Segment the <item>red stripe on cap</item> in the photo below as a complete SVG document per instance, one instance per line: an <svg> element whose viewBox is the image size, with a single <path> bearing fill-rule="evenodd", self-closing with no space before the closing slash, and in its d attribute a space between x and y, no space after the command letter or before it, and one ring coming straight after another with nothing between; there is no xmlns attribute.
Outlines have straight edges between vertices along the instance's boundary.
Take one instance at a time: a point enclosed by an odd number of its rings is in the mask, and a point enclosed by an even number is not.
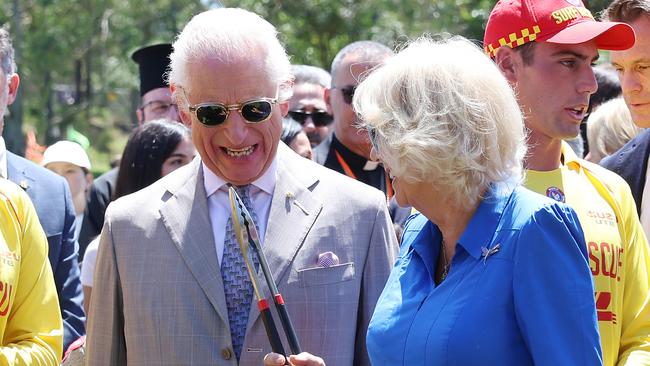
<svg viewBox="0 0 650 366"><path fill-rule="evenodd" d="M258 307L260 311L263 311L269 309L269 305L266 299L262 299L258 301Z"/></svg>
<svg viewBox="0 0 650 366"><path fill-rule="evenodd" d="M276 296L275 294L275 303L279 305L284 305L284 301L282 296L281 294L277 294Z"/></svg>

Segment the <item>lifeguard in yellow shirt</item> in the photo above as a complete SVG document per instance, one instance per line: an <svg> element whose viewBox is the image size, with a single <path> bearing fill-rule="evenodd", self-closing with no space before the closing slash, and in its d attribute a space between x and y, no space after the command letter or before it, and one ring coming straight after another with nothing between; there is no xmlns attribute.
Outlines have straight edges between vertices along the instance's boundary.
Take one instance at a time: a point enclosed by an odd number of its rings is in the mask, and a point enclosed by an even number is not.
<svg viewBox="0 0 650 366"><path fill-rule="evenodd" d="M577 213L585 235L589 264L594 280L596 306L604 365L650 365L650 310L649 301L650 277L650 258L647 241L639 221L629 186L617 175L577 157L563 139L574 138L580 133L580 125L586 114L590 95L596 91L597 85L592 66L599 56L598 49L623 50L631 47L636 40L630 25L613 22L596 22L580 0L555 0L533 1L498 1L492 11L486 27L484 42L485 51L492 57L515 90L529 130L529 154L525 162L527 171L525 184L529 189L570 205Z"/></svg>
<svg viewBox="0 0 650 366"><path fill-rule="evenodd" d="M63 328L56 289L50 265L48 261L48 244L34 208L27 194L19 187L7 180L0 178L0 360L0 365L58 365L62 354L63 342Z"/></svg>

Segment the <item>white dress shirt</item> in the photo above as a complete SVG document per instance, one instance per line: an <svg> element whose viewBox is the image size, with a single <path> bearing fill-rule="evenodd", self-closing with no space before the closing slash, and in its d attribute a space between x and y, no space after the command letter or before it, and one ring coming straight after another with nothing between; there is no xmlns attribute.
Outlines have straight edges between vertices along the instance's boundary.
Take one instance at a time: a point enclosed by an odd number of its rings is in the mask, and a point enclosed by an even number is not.
<svg viewBox="0 0 650 366"><path fill-rule="evenodd" d="M227 222L231 215L228 191L227 182L220 177L216 175L203 163L202 164L204 175L204 185L208 201L208 207L217 256L220 264L222 259L224 247L225 234ZM271 164L263 175L252 183L249 192L252 204L257 218L257 222L260 244L263 244L270 211L271 203L276 182L277 160L277 154Z"/></svg>

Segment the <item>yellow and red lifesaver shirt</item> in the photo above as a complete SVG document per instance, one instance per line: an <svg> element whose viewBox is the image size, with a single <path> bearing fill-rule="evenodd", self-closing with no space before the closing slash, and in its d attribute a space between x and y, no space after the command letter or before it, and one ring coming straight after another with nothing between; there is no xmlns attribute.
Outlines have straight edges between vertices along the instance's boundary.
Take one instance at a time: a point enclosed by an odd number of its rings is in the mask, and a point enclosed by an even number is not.
<svg viewBox="0 0 650 366"><path fill-rule="evenodd" d="M648 243L639 221L629 187L621 177L601 167L578 158L568 145L562 143L563 166L551 171L526 171L525 186L534 191L570 205L577 213L583 228L588 249L589 264L594 280L597 314L605 366L621 364L634 365L650 365L650 257Z"/></svg>
<svg viewBox="0 0 650 366"><path fill-rule="evenodd" d="M51 268L48 259L48 247L47 240L39 222L36 212L27 194L20 188L7 180L0 178L0 365L59 365L63 349L63 328L57 293Z"/></svg>

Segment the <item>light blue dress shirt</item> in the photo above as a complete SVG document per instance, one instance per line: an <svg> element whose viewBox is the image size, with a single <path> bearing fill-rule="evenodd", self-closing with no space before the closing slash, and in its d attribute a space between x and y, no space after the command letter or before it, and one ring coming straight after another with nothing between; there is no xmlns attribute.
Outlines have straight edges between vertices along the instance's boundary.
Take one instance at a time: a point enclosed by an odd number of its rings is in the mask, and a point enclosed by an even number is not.
<svg viewBox="0 0 650 366"><path fill-rule="evenodd" d="M407 221L398 260L379 299L368 329L367 346L372 365L602 365L594 298L594 293L583 234L576 213L570 208L519 186L513 190L492 191L479 205L458 242L447 278L437 287L433 281L442 237L439 229L424 216L417 213Z"/></svg>

